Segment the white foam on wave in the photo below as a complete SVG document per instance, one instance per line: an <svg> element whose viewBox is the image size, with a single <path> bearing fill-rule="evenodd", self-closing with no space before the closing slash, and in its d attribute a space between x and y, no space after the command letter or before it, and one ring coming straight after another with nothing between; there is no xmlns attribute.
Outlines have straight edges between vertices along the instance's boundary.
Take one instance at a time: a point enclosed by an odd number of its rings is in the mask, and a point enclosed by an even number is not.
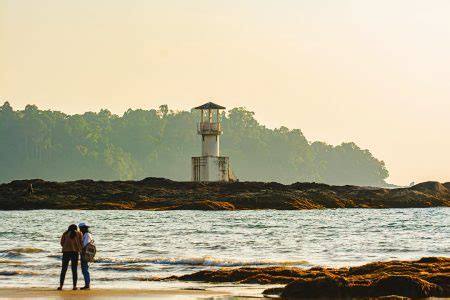
<svg viewBox="0 0 450 300"><path fill-rule="evenodd" d="M15 248L1 251L1 252L14 253L39 253L44 252L46 251L40 248L30 247L23 247L21 248Z"/></svg>
<svg viewBox="0 0 450 300"><path fill-rule="evenodd" d="M25 262L16 260L4 259L0 259L0 265L6 264L9 265L21 265L25 264Z"/></svg>
<svg viewBox="0 0 450 300"><path fill-rule="evenodd" d="M29 276L38 275L41 273L35 272L24 270L0 270L0 276L16 276L14 275Z"/></svg>
<svg viewBox="0 0 450 300"><path fill-rule="evenodd" d="M202 256L200 257L164 257L142 258L99 258L95 260L100 263L115 263L119 264L140 263L149 263L165 265L178 265L201 266L233 267L250 266L301 266L310 265L306 260L282 260L260 259L241 260L237 259L228 259L216 258L209 256Z"/></svg>

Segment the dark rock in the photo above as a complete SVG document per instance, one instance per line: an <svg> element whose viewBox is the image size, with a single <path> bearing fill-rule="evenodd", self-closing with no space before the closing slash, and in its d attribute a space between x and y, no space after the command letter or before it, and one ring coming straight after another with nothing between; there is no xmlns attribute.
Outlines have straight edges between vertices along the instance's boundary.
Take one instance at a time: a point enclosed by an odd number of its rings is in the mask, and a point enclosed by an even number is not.
<svg viewBox="0 0 450 300"><path fill-rule="evenodd" d="M293 278L292 277L280 276L276 276L264 274L258 274L251 277L248 277L240 281L240 283L245 284L286 284L292 282Z"/></svg>
<svg viewBox="0 0 450 300"><path fill-rule="evenodd" d="M147 178L140 181L104 181L82 180L66 182L49 182L38 179L28 180L17 180L7 184L0 184L0 210L37 209L132 209L155 210L178 210L182 209L197 210L233 210L266 209L291 210L332 208L397 208L450 206L450 190L445 186L437 182L427 182L416 185L410 188L402 188L392 189L350 186L333 186L316 183L296 183L289 185L284 185L279 183L249 182L219 183L179 182L161 178ZM29 188L32 183L33 191L29 193Z"/></svg>
<svg viewBox="0 0 450 300"><path fill-rule="evenodd" d="M265 289L262 293L262 294L267 295L280 296L284 289L285 288L267 288L269 289Z"/></svg>
<svg viewBox="0 0 450 300"><path fill-rule="evenodd" d="M421 263L435 263L444 262L448 260L447 258L441 257L423 257L416 262Z"/></svg>
<svg viewBox="0 0 450 300"><path fill-rule="evenodd" d="M216 270L206 270L197 272L190 274L179 276L178 279L184 281L222 282L236 282L243 283L266 284L279 284L292 282L304 273L304 271L296 268L269 267L263 268L243 267L245 268L224 268Z"/></svg>
<svg viewBox="0 0 450 300"><path fill-rule="evenodd" d="M281 293L281 297L290 298L343 298L348 297L347 290L348 283L346 279L342 277L338 276L327 276L311 279L300 279L288 284Z"/></svg>
<svg viewBox="0 0 450 300"><path fill-rule="evenodd" d="M375 297L384 296L395 295L412 298L422 298L443 296L443 289L439 286L418 278L405 275L398 275L394 276L388 276L380 279L375 282L371 288L371 296Z"/></svg>
<svg viewBox="0 0 450 300"><path fill-rule="evenodd" d="M429 182L425 182L417 184L409 188L410 190L414 190L422 192L428 192L440 194L446 194L449 192L446 187L442 184L438 182L432 181L427 181Z"/></svg>
<svg viewBox="0 0 450 300"><path fill-rule="evenodd" d="M184 203L177 207L176 209L183 210L233 210L235 209L234 205L228 202L216 201L211 201L207 200L205 201L200 201L188 203Z"/></svg>
<svg viewBox="0 0 450 300"><path fill-rule="evenodd" d="M379 300L406 300L410 298L406 297L405 297L393 295L389 295L387 296L381 296L376 298Z"/></svg>
<svg viewBox="0 0 450 300"><path fill-rule="evenodd" d="M203 281L208 282L227 282L253 284L288 284L282 289L267 289L264 293L290 298L363 298L384 297L384 299L399 299L403 297L415 298L434 297L450 297L450 258L440 257L427 257L416 261L391 261L371 263L356 267L338 269L317 267L306 270L295 268L276 267L254 268L224 268L216 270L202 271L177 277L173 276L161 280Z"/></svg>

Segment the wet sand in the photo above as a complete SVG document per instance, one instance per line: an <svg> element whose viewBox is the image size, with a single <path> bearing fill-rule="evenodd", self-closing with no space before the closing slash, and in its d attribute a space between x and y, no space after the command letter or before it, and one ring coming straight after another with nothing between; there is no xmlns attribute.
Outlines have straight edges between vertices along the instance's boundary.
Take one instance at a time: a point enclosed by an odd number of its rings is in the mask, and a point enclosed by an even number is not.
<svg viewBox="0 0 450 300"><path fill-rule="evenodd" d="M131 299L135 300L142 299L165 299L169 300L174 299L219 299L223 300L240 299L246 299L244 298L237 298L228 294L227 292L221 291L197 290L156 290L134 289L94 289L87 291L80 290L74 291L68 288L62 291L58 291L53 289L43 288L2 288L0 291L0 299L58 299L62 300L69 299L92 299L97 300L117 298L118 299Z"/></svg>

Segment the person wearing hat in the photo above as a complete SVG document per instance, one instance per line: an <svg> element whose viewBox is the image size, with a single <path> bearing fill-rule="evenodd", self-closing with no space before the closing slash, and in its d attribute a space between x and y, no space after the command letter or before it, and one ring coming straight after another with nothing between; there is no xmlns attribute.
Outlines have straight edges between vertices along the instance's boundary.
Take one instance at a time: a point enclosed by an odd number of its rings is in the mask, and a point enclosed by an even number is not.
<svg viewBox="0 0 450 300"><path fill-rule="evenodd" d="M89 231L90 227L88 223L84 222L83 222L79 224L79 228L83 235L82 239L82 243L81 264L81 268L85 283L85 286L80 289L82 290L86 290L90 289L90 279L89 266L89 262L84 259L83 254L86 248L91 242L93 239L92 235Z"/></svg>

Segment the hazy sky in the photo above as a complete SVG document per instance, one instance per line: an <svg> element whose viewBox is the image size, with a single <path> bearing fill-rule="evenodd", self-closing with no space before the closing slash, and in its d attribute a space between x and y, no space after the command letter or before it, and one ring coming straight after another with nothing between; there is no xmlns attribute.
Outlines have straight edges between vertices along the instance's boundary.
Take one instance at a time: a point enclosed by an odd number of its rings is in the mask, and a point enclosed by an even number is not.
<svg viewBox="0 0 450 300"><path fill-rule="evenodd" d="M119 115L129 108L154 108L167 103L172 109L187 109L210 100L228 107L244 106L255 112L258 120L270 128L284 126L301 129L310 141L319 140L334 144L352 140L386 162L391 174L389 182L400 184L429 180L450 181L450 0L415 1L411 0L338 0L238 0L179 0L128 1L0 0L0 102L9 101L17 110L32 102L44 109L52 109L75 113L106 108Z"/></svg>

